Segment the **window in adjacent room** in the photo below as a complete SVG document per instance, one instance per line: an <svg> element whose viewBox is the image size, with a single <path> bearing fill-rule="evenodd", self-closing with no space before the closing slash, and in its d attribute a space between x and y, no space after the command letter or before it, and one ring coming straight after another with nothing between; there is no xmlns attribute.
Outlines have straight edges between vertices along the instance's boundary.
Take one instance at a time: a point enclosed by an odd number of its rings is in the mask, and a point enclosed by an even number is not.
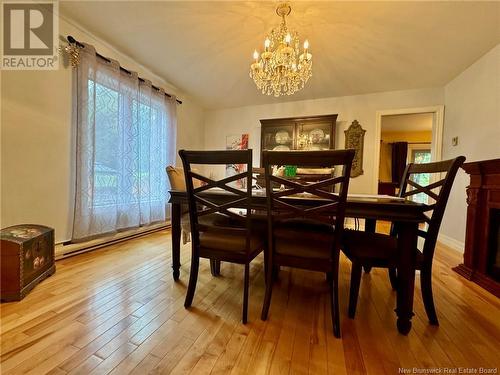
<svg viewBox="0 0 500 375"><path fill-rule="evenodd" d="M429 163L431 162L431 150L428 145L424 145L420 146L416 145L410 145L409 149L408 158L410 163L420 164ZM431 175L428 173L420 173L418 174L413 174L411 177L412 180L422 186L427 186L432 182L430 181ZM429 196L424 193L419 193L412 196L411 195L411 199L416 202L428 204Z"/></svg>

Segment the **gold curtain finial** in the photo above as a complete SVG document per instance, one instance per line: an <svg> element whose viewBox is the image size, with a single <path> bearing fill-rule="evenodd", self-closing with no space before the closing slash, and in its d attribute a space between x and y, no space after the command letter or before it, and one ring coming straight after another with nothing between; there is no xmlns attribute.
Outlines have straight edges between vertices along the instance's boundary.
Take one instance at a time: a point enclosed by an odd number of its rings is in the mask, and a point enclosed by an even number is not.
<svg viewBox="0 0 500 375"><path fill-rule="evenodd" d="M77 45L72 43L68 43L67 45L59 47L59 52L61 53L65 53L68 55L70 63L73 68L77 68L80 62L80 49Z"/></svg>

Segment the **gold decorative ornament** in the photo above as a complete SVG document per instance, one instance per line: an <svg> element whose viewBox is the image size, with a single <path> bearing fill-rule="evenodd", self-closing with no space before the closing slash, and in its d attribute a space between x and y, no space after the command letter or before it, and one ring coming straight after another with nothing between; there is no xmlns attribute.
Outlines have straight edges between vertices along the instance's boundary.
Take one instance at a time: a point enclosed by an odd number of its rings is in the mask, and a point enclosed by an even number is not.
<svg viewBox="0 0 500 375"><path fill-rule="evenodd" d="M347 130L344 131L345 135L345 149L355 149L355 155L352 164L351 173L351 177L355 177L359 176L363 174L363 156L364 140L364 136L366 132L361 126L357 120L354 120Z"/></svg>
<svg viewBox="0 0 500 375"><path fill-rule="evenodd" d="M61 53L65 53L68 55L70 63L73 68L75 68L79 65L80 61L80 48L75 44L70 43L64 46L59 46L59 52Z"/></svg>
<svg viewBox="0 0 500 375"><path fill-rule="evenodd" d="M254 81L258 89L264 94L278 97L282 95L291 95L302 89L312 74L312 55L309 51L309 43L306 39L303 44L303 51L300 50L300 41L297 32L289 29L286 23L286 18L291 12L291 7L288 2L282 2L276 7L276 12L282 19L281 24L272 30L265 40L264 45L264 50L259 56L259 52L255 50L253 55L254 61L251 65L249 75Z"/></svg>

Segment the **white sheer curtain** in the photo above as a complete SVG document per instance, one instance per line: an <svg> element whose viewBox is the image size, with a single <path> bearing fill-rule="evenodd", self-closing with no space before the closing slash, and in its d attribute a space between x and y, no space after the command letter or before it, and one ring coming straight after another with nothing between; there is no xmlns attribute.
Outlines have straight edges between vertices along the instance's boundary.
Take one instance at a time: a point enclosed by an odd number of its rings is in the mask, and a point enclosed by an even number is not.
<svg viewBox="0 0 500 375"><path fill-rule="evenodd" d="M73 240L80 240L123 229L136 227L167 220L166 200L168 191L165 167L175 162L176 116L176 104L175 97L168 98L164 92L153 89L150 82L140 82L136 73L128 74L120 70L119 65L116 61L107 62L97 57L93 46L87 45L81 51L81 61L77 70L77 143L75 216L73 230Z"/></svg>

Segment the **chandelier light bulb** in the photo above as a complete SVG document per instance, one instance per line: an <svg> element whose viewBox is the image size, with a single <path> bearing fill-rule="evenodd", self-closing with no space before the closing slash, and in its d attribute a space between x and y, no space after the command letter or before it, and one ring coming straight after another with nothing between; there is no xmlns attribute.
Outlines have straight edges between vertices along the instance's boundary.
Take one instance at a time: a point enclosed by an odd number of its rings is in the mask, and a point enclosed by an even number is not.
<svg viewBox="0 0 500 375"><path fill-rule="evenodd" d="M291 42L291 37L290 33L287 33L285 37L285 42L288 46Z"/></svg>
<svg viewBox="0 0 500 375"><path fill-rule="evenodd" d="M309 44L308 40L305 40L304 43L303 47L304 45L304 50L307 50L309 48Z"/></svg>
<svg viewBox="0 0 500 375"><path fill-rule="evenodd" d="M254 50L253 57L256 61L257 63L259 56L259 52L258 54L257 50Z"/></svg>
<svg viewBox="0 0 500 375"><path fill-rule="evenodd" d="M269 38L266 38L265 42L264 43L266 50L267 52L267 50L270 46L271 42Z"/></svg>

